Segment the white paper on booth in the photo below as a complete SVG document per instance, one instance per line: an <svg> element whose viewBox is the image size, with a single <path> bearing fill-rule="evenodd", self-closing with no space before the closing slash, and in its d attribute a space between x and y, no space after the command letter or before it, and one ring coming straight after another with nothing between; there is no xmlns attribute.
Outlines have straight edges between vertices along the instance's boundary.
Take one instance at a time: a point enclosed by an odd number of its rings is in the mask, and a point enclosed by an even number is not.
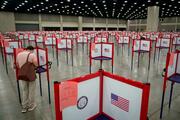
<svg viewBox="0 0 180 120"><path fill-rule="evenodd" d="M67 48L71 49L72 47L72 40L71 39L67 39Z"/></svg>
<svg viewBox="0 0 180 120"><path fill-rule="evenodd" d="M99 79L101 78L97 77L95 78L78 83L78 99L77 106L75 106L69 107L64 109L62 113L63 119L64 120L86 120L91 117L99 113L99 96L100 98L99 89L100 84ZM82 99L82 98L86 98L87 99Z"/></svg>
<svg viewBox="0 0 180 120"><path fill-rule="evenodd" d="M43 36L37 36L37 40L35 40L39 43L42 43L43 41Z"/></svg>
<svg viewBox="0 0 180 120"><path fill-rule="evenodd" d="M140 40L136 40L135 39L134 44L133 50L135 51L140 50Z"/></svg>
<svg viewBox="0 0 180 120"><path fill-rule="evenodd" d="M124 83L120 81L115 80L111 78L104 76L103 96L103 112L111 117L116 120L140 120L141 107L142 97L142 89L138 88L128 84ZM116 102L115 100L116 98L121 99L120 102Z"/></svg>
<svg viewBox="0 0 180 120"><path fill-rule="evenodd" d="M53 43L53 39L51 37L47 37L47 39L45 41L45 45L52 45Z"/></svg>
<svg viewBox="0 0 180 120"><path fill-rule="evenodd" d="M58 40L58 48L62 48L60 49L65 48L66 48L66 39L62 39Z"/></svg>
<svg viewBox="0 0 180 120"><path fill-rule="evenodd" d="M31 35L33 34L29 35L29 40L31 41L35 41L35 35Z"/></svg>
<svg viewBox="0 0 180 120"><path fill-rule="evenodd" d="M156 47L169 47L170 43L170 39L162 38L163 39L159 39L161 38L157 39Z"/></svg>
<svg viewBox="0 0 180 120"><path fill-rule="evenodd" d="M38 53L39 65L42 66L40 65L45 65L47 63L46 58L46 51L42 49L38 49Z"/></svg>
<svg viewBox="0 0 180 120"><path fill-rule="evenodd" d="M113 45L111 44L103 44L102 49L102 56L110 58L112 58L112 49Z"/></svg>
<svg viewBox="0 0 180 120"><path fill-rule="evenodd" d="M13 53L13 48L19 48L19 42L15 42L17 41L13 42L9 42L9 47L5 47L6 54L7 53Z"/></svg>
<svg viewBox="0 0 180 120"><path fill-rule="evenodd" d="M176 65L177 54L174 54L173 61L172 65L169 65L168 67L167 74L168 72L167 77L169 77L175 73ZM169 56L171 57L171 55ZM170 58L170 59L171 59L172 58Z"/></svg>
<svg viewBox="0 0 180 120"><path fill-rule="evenodd" d="M91 54L93 58L96 57L100 57L101 55L101 44L95 44L95 47L92 51L91 49Z"/></svg>
<svg viewBox="0 0 180 120"><path fill-rule="evenodd" d="M179 75L180 73L180 53L178 53L178 60L177 67L177 71L176 71Z"/></svg>
<svg viewBox="0 0 180 120"><path fill-rule="evenodd" d="M150 51L150 41L148 41L142 40L141 42L141 46L140 50L149 51Z"/></svg>
<svg viewBox="0 0 180 120"><path fill-rule="evenodd" d="M180 45L180 37L175 37L173 41L173 45L174 44Z"/></svg>

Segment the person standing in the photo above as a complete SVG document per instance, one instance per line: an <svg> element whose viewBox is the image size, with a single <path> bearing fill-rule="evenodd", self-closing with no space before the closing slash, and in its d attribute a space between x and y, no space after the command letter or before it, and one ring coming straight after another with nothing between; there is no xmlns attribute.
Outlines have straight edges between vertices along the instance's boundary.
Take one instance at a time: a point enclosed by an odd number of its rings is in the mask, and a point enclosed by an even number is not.
<svg viewBox="0 0 180 120"><path fill-rule="evenodd" d="M28 111L31 111L35 109L37 105L36 106L35 98L35 94L36 82L35 80L31 81L20 80L22 89L22 111L20 112L25 113ZM16 67L19 69L21 69L21 68L26 62L30 62L31 63L36 67L38 66L37 57L34 53L34 47L32 46L28 46L27 49L21 52L17 55Z"/></svg>

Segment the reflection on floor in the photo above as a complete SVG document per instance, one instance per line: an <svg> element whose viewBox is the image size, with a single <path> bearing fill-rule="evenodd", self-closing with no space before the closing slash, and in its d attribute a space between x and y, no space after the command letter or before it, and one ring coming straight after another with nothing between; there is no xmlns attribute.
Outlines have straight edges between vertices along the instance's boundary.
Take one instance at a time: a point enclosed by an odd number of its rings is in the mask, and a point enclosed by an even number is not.
<svg viewBox="0 0 180 120"><path fill-rule="evenodd" d="M9 74L7 75L5 70L5 66L0 57L0 116L0 120L55 120L54 104L53 97L54 99L53 92L53 81L62 81L87 74L89 74L89 59L86 44L83 49L82 45L78 45L78 50L76 44L73 51L74 61L74 66L71 65L71 55L69 51L68 58L69 60L67 65L66 56L66 52L64 51L59 52L59 67L57 64L55 50L52 50L52 48L49 48L49 58L53 63L52 67L50 71L51 96L52 104L48 105L47 82L46 75L42 74L42 80L43 96L40 96L39 87L39 82L37 78L37 90L36 99L38 106L35 111L22 114L21 109L18 98L15 75L13 68L12 59L10 56L8 59L8 66ZM161 101L162 91L162 83L163 79L161 73L165 65L166 56L167 50L161 50L160 55L159 61L156 55L156 60L154 63L154 52L152 52L151 57L151 65L149 73L148 70L148 54L141 54L140 59L140 65L138 69L137 64L137 55L135 55L134 62L133 70L131 70L131 54L132 53L128 54L127 46L121 47L120 45L118 50L116 45L115 49L115 53L114 70L114 74L115 74L138 81L147 82L147 81L151 83L150 99L149 104L149 108L148 115L150 120L159 120L160 105ZM175 84L173 97L171 110L168 109L168 103L170 83L168 83L167 90L165 97L165 105L163 117L163 120L180 120L180 87L177 83L176 86ZM102 68L107 71L111 72L111 61L103 61L103 65ZM99 61L93 61L92 68L92 72L98 71L100 64L99 66ZM115 38L111 38L112 41Z"/></svg>

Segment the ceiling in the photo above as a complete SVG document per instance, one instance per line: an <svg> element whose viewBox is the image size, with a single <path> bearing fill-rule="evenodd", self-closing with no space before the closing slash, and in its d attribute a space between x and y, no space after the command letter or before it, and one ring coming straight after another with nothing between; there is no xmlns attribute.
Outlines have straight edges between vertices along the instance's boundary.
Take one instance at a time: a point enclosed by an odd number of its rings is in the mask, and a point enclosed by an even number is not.
<svg viewBox="0 0 180 120"><path fill-rule="evenodd" d="M27 13L42 13L55 14L66 15L81 16L85 16L109 18L126 19L126 20L133 19L142 19L147 18L147 7L155 5L160 6L160 11L159 16L163 18L163 17L167 17L180 16L180 0L0 0L0 11L9 11Z"/></svg>

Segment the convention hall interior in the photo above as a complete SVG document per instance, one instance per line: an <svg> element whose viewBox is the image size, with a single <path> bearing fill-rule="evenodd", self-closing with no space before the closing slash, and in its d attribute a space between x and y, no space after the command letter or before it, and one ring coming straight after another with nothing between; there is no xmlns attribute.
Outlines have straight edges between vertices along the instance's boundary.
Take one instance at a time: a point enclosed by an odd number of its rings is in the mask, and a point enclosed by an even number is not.
<svg viewBox="0 0 180 120"><path fill-rule="evenodd" d="M180 36L180 0L0 0L0 120L180 120ZM36 78L33 82L35 83L34 89L30 89L31 80L24 80L20 75L22 67L18 67L19 56L33 48L34 57L37 63L36 68L33 64L33 71ZM23 104L25 101L25 90L28 95L27 101L32 99L30 94L33 91L35 107L23 108ZM27 82L27 88L23 87L22 81ZM31 68L27 69L26 74L30 74ZM31 63L27 61L23 64Z"/></svg>

